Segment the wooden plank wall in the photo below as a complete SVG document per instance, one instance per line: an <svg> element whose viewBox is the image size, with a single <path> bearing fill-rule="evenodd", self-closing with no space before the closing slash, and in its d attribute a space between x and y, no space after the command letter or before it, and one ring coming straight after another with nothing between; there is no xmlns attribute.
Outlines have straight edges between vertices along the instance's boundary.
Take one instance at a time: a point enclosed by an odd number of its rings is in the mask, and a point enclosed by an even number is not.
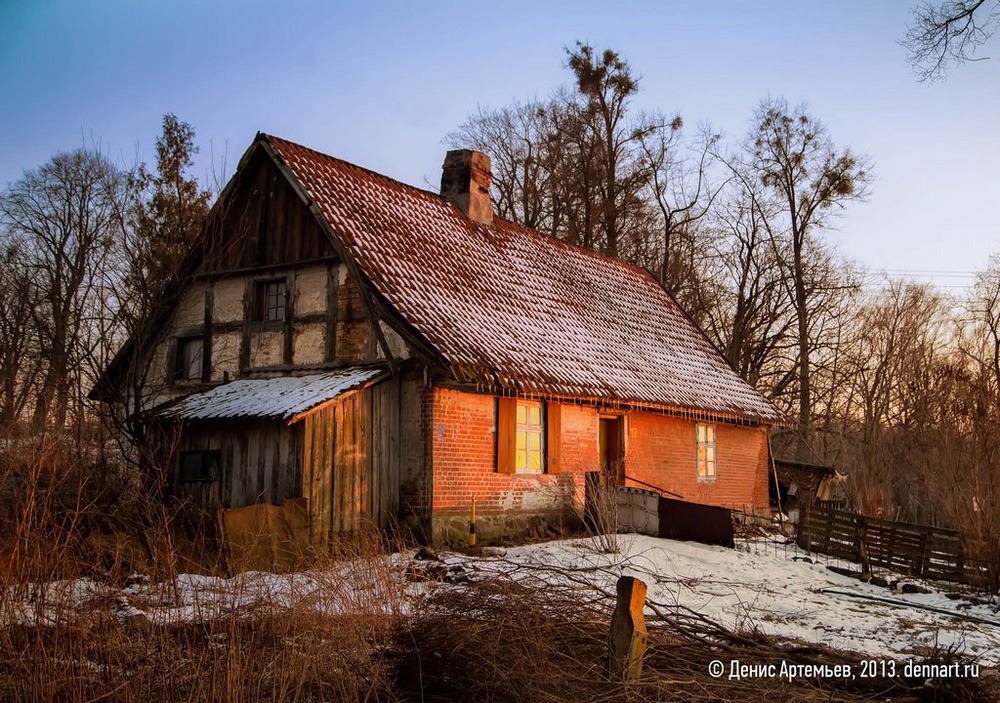
<svg viewBox="0 0 1000 703"><path fill-rule="evenodd" d="M177 451L214 449L220 451L221 471L216 481L182 482L177 481L178 459L174 461L174 492L209 509L242 507L260 503L280 503L300 496L309 500L310 538L315 545L326 546L335 534L355 532L365 521L383 529L391 527L399 512L400 468L400 434L399 379L391 378L372 387L348 395L289 427L282 422L206 423L187 425L181 437Z"/></svg>
<svg viewBox="0 0 1000 703"><path fill-rule="evenodd" d="M398 512L399 480L399 427L398 380L391 379L367 389L349 394L342 399L307 416L303 421L303 495L310 500L310 537L314 544L327 545L337 534L355 532L365 521L383 529L388 528Z"/></svg>
<svg viewBox="0 0 1000 703"><path fill-rule="evenodd" d="M279 503L301 496L301 471L302 465L301 428L280 422L257 421L238 424L224 423L200 423L187 425L181 434L173 467L173 488L176 495L189 498L206 508L237 508L260 503ZM179 452L188 450L216 450L220 452L221 472L215 481L178 482Z"/></svg>
<svg viewBox="0 0 1000 703"><path fill-rule="evenodd" d="M331 256L335 253L319 224L270 159L259 153L244 170L241 181L215 220L209 226L212 243L202 267L203 272L222 271L267 265L290 264L300 261Z"/></svg>
<svg viewBox="0 0 1000 703"><path fill-rule="evenodd" d="M857 562L862 560L862 546L871 565L917 576L940 580L961 581L966 580L964 551L960 533L955 530L876 519L836 509L813 507L799 531L799 544L804 548Z"/></svg>
<svg viewBox="0 0 1000 703"><path fill-rule="evenodd" d="M368 488L368 504L370 508L370 519L381 529L388 529L399 514L400 478L400 380L395 376L366 390L371 430L368 437L368 473L370 477Z"/></svg>

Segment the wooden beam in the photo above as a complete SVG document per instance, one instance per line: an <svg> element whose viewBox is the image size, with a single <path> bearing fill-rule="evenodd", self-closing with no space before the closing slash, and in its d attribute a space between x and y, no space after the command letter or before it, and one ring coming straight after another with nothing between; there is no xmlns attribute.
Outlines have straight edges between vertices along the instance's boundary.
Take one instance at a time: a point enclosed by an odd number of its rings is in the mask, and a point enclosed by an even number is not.
<svg viewBox="0 0 1000 703"><path fill-rule="evenodd" d="M325 353L325 361L332 362L336 360L337 344L337 328L339 316L339 265L328 266L327 273L327 301Z"/></svg>
<svg viewBox="0 0 1000 703"><path fill-rule="evenodd" d="M204 304L204 325L202 341L202 382L211 382L212 358L213 320L214 294L214 287L211 282L206 286Z"/></svg>
<svg viewBox="0 0 1000 703"><path fill-rule="evenodd" d="M239 366L241 373L250 368L250 341L253 311L253 304L254 282L252 277L247 277L244 282L243 311L243 318Z"/></svg>
<svg viewBox="0 0 1000 703"><path fill-rule="evenodd" d="M623 576L618 579L616 587L617 593L617 602L612 618L608 646L609 651L608 668L609 680L613 682L636 682L641 678L642 668L642 659L646 648L647 634L643 611L647 587L643 581L628 576Z"/></svg>
<svg viewBox="0 0 1000 703"><path fill-rule="evenodd" d="M283 326L283 363L290 366L293 365L293 348L294 330L293 326L294 306L296 283L296 274L294 270L286 276L285 295L285 308Z"/></svg>
<svg viewBox="0 0 1000 703"><path fill-rule="evenodd" d="M388 345L374 312L369 288L352 255L337 235L319 206L308 194L285 163L275 148L269 142L261 141L262 147L272 158L289 183L312 213L326 234L332 246L347 268L349 274L354 280L358 288L364 310L388 362L392 373L396 373L397 363Z"/></svg>

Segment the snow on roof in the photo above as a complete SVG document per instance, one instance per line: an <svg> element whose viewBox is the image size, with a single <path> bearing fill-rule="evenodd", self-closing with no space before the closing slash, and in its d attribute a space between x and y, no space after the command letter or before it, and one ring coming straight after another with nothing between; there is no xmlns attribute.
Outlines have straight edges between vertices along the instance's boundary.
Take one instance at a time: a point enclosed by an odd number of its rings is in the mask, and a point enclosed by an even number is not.
<svg viewBox="0 0 1000 703"><path fill-rule="evenodd" d="M684 410L727 415L755 422L779 422L785 418L770 403L742 379L650 273L620 260L576 247L496 217L491 227L477 225L441 197L278 138L262 135L321 211L379 293L445 357L458 378L519 393L651 404Z"/></svg>
<svg viewBox="0 0 1000 703"><path fill-rule="evenodd" d="M191 420L252 418L288 420L319 405L385 374L384 368L352 367L333 372L316 375L259 379L239 379L204 392L191 395L162 412L163 416Z"/></svg>

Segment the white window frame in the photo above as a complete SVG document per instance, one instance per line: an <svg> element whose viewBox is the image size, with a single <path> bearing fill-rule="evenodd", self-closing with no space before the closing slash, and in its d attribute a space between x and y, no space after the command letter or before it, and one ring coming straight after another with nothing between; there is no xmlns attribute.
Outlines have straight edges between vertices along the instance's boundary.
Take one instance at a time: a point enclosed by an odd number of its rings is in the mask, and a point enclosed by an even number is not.
<svg viewBox="0 0 1000 703"><path fill-rule="evenodd" d="M717 434L715 425L706 423L696 423L696 464L697 480L702 481L715 481L717 477L718 460L717 455Z"/></svg>

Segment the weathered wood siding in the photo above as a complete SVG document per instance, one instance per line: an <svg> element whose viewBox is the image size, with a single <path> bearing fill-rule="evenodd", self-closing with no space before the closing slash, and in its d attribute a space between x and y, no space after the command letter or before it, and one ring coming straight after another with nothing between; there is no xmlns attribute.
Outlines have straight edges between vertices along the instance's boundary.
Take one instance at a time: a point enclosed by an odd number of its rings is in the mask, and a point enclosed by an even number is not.
<svg viewBox="0 0 1000 703"><path fill-rule="evenodd" d="M371 519L382 529L389 528L399 513L400 477L400 426L399 377L393 377L369 388L365 392L371 431L367 434L368 484L368 502Z"/></svg>
<svg viewBox="0 0 1000 703"><path fill-rule="evenodd" d="M179 440L173 464L172 484L174 493L183 498L189 498L199 505L209 509L242 507L258 503L277 503L302 496L302 429L298 426L288 426L282 422L255 421L240 424L224 423L193 423L185 426ZM183 451L218 450L220 454L220 472L214 481L179 481L180 455Z"/></svg>
<svg viewBox="0 0 1000 703"><path fill-rule="evenodd" d="M209 225L209 243L201 272L225 272L241 269L294 264L302 261L335 255L318 223L273 162L260 153L243 170L243 177L218 214Z"/></svg>
<svg viewBox="0 0 1000 703"><path fill-rule="evenodd" d="M399 420L398 383L394 378L364 390L352 393L304 418L301 423L303 427L303 494L309 501L311 541L324 545L337 534L357 531L365 521L381 528L388 528L398 513L399 477Z"/></svg>

